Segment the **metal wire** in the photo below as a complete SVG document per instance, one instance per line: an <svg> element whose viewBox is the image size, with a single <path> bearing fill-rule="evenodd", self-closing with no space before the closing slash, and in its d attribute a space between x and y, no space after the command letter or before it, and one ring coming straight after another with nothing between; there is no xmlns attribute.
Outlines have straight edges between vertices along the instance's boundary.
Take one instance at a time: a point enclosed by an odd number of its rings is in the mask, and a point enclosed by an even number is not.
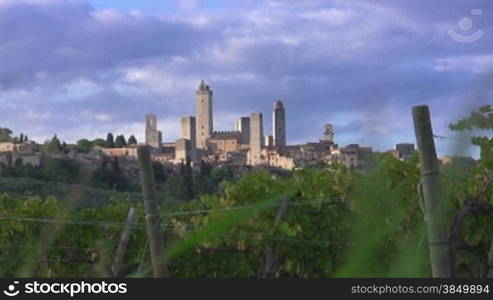
<svg viewBox="0 0 493 300"><path fill-rule="evenodd" d="M124 223L99 221L90 220L92 221L85 220L81 221L56 219L38 218L26 217L4 216L0 216L0 220L8 220L28 222L50 223L57 224L79 225L98 226L113 226L124 227L127 225ZM133 228L138 228L144 226L136 225L132 225Z"/></svg>
<svg viewBox="0 0 493 300"><path fill-rule="evenodd" d="M466 139L461 138L451 137L442 135L438 135L434 134L433 137L436 138L443 140L447 140L445 139L451 140L463 142L469 143L471 141Z"/></svg>
<svg viewBox="0 0 493 300"><path fill-rule="evenodd" d="M191 215L207 213L230 212L228 211L255 209L258 206L251 205L249 206L236 206L220 209L203 209L188 211L181 211L169 213L159 215L163 217L168 217L186 215ZM290 206L302 206L312 204L322 203L337 204L346 204L345 200L334 200L340 198L332 198L334 199L322 200L308 200L291 203L290 202ZM279 203L274 204L270 204L266 206L270 207L276 207L282 205Z"/></svg>

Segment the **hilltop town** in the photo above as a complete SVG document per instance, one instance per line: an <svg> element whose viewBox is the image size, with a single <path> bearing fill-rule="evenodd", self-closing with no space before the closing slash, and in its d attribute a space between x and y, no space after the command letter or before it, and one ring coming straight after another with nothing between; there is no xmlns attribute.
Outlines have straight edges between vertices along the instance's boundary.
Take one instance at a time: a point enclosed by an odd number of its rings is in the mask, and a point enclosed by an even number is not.
<svg viewBox="0 0 493 300"><path fill-rule="evenodd" d="M234 125L235 131L214 131L213 99L214 94L211 88L202 79L196 92L196 116L185 116L181 118L181 137L174 143L162 143L162 134L157 127L157 117L154 113L146 115L146 144L154 148L154 159L159 161L173 163L179 163L189 158L194 164L204 160L214 164L219 163L240 166L264 166L290 170L297 168L302 168L314 163L321 162L328 164L339 163L351 169L364 168L373 150L369 147L360 147L357 143L340 148L334 141L334 127L331 123L325 125L322 139L318 141L300 145L287 145L286 114L286 109L281 99L274 102L272 114L272 134L265 134L263 113L254 112L250 115L239 118ZM397 156L402 157L409 156L414 150L413 144L399 145ZM120 151L112 151L113 155Z"/></svg>
<svg viewBox="0 0 493 300"><path fill-rule="evenodd" d="M286 108L281 100L274 101L272 113L272 134L264 133L264 120L262 112L254 112L237 120L232 131L214 131L214 112L213 108L214 94L211 88L202 79L195 93L196 116L182 116L180 138L173 142L164 142L162 133L158 128L158 116L154 113L150 113L145 116L145 141L138 144L132 135L133 142L111 144L98 143L88 151L81 151L74 145L65 145L69 150L62 153L55 153L50 156L74 159L87 169L95 169L108 159L117 157L122 165L127 169L132 169L131 174L138 172L135 161L137 157L137 146L146 145L152 147L152 160L168 165L180 165L188 160L192 166L205 162L215 165L223 165L251 167L268 167L289 170L300 168L319 163L331 164L338 163L350 169L363 169L367 167L373 152L372 147L363 147L358 144L352 144L341 147L335 142L334 126L328 122L321 130L321 137L319 141L298 145L287 144L286 115ZM0 142L0 168L17 161L39 167L43 159L42 145L30 140L26 136L12 141ZM408 159L414 151L414 143L396 144L396 149L387 151L401 160Z"/></svg>

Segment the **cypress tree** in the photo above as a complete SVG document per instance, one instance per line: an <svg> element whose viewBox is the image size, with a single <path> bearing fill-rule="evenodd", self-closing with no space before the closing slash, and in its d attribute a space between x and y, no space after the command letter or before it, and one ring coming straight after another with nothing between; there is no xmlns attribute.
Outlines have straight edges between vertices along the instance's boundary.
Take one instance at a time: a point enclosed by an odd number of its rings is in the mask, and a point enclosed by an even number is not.
<svg viewBox="0 0 493 300"><path fill-rule="evenodd" d="M128 145L134 145L138 143L137 140L134 135L131 135L128 141Z"/></svg>
<svg viewBox="0 0 493 300"><path fill-rule="evenodd" d="M105 144L106 149L107 148L113 148L115 147L114 138L112 133L108 133Z"/></svg>
<svg viewBox="0 0 493 300"><path fill-rule="evenodd" d="M62 150L62 145L60 141L57 136L56 134L51 140L52 141L46 141L44 145L43 146L43 150L45 153L49 153L53 154L60 153Z"/></svg>
<svg viewBox="0 0 493 300"><path fill-rule="evenodd" d="M165 171L164 168L163 164L162 164L158 162L153 162L153 170L156 183L165 183L166 181L167 176Z"/></svg>
<svg viewBox="0 0 493 300"><path fill-rule="evenodd" d="M117 148L121 148L125 147L125 143L123 135L118 135L116 138L115 143L115 147Z"/></svg>
<svg viewBox="0 0 493 300"><path fill-rule="evenodd" d="M189 201L190 200L193 199L194 195L194 191L193 176L192 172L191 161L189 157L187 157L185 166L184 167L183 186L184 192Z"/></svg>

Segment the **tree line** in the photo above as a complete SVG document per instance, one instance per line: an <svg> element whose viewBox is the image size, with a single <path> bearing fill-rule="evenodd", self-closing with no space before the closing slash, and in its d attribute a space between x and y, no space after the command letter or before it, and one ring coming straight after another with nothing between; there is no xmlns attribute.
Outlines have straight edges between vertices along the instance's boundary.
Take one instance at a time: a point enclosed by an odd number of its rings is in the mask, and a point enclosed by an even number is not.
<svg viewBox="0 0 493 300"><path fill-rule="evenodd" d="M91 140L85 138L78 140L75 144L75 149L79 152L85 153L91 151L94 147L113 148L121 148L137 144L138 142L135 136L131 135L127 140L123 134L114 137L113 133L108 133L105 139L99 138ZM67 143L60 140L56 133L52 138L44 142L42 148L43 152L48 153L55 153L67 152L69 148ZM29 141L29 138L27 134L22 133L18 136L13 136L13 131L8 128L4 128L0 127L0 142L4 142L23 143Z"/></svg>
<svg viewBox="0 0 493 300"><path fill-rule="evenodd" d="M0 142L8 142L21 143L25 142L29 140L28 136L23 133L22 133L18 136L12 136L13 132L12 130L8 128L4 128L0 127Z"/></svg>

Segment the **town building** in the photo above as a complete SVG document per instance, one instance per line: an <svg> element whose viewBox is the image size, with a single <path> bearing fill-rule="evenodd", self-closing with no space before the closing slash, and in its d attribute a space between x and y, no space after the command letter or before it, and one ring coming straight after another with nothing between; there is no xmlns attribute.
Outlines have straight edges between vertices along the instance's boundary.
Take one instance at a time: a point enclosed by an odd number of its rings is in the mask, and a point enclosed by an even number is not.
<svg viewBox="0 0 493 300"><path fill-rule="evenodd" d="M410 158L414 152L415 150L415 145L412 143L398 143L400 144L396 144L396 146L395 150L397 151L398 157L398 158L402 160L406 160Z"/></svg>
<svg viewBox="0 0 493 300"><path fill-rule="evenodd" d="M251 167L260 166L291 170L321 163L329 165L339 163L350 169L362 169L368 167L371 157L372 149L368 147L362 147L355 143L341 148L335 142L335 133L334 126L328 122L321 130L321 139L317 142L310 142L298 145L288 145L287 130L286 107L283 101L277 100L273 102L272 118L272 134L264 136L264 114L256 111L247 117L241 117L233 125L234 130L214 131L213 91L202 79L195 93L196 114L192 116L183 116L180 120L180 127L179 138L173 142L163 142L162 132L158 130L158 116L154 113L150 113L145 116L145 143L118 148L109 148L95 147L90 154L75 153L71 158L90 162L95 167L103 161L119 158L123 161L137 161L137 146L146 145L152 147L151 157L153 161L165 164L178 165L189 159L193 165L198 165L203 160L219 165L227 164L242 167ZM21 143L0 143L0 164L4 165L11 161L14 156L18 157L23 156L25 161L39 166L38 159L27 155L36 155L35 145L32 141ZM403 160L411 156L414 150L414 145L402 143L397 145L393 155Z"/></svg>
<svg viewBox="0 0 493 300"><path fill-rule="evenodd" d="M274 101L272 115L272 135L264 135L263 113L257 112L252 114L248 117L241 117L235 122L233 131L214 131L213 91L202 79L196 91L196 116L181 117L181 131L180 138L174 143L163 143L157 127L157 117L153 114L146 115L146 143L158 151L153 152L153 159L164 162L180 163L189 158L194 165L203 160L218 164L229 164L255 166L267 166L285 169L302 168L313 164L322 163L328 164L339 163L351 169L357 169L364 168L372 149L354 144L341 148L334 142L334 125L325 123L323 130L323 136L321 140L300 145L288 145L286 129L287 125L285 104L280 100Z"/></svg>

